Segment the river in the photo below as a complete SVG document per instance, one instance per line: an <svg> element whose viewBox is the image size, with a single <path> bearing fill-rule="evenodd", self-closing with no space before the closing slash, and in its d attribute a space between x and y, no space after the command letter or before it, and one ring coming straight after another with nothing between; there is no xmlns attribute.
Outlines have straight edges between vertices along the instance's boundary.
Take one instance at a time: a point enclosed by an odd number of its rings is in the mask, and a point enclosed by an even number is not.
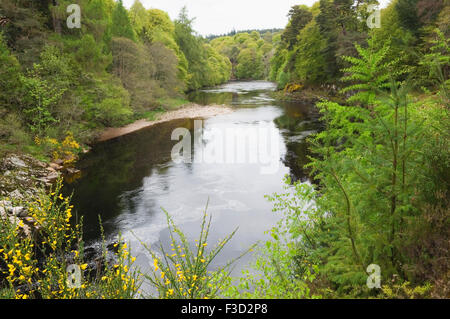
<svg viewBox="0 0 450 319"><path fill-rule="evenodd" d="M171 158L172 147L178 142L171 139L172 131L177 128L185 128L194 136L194 120L177 120L161 124L112 140L96 144L90 152L82 157L77 165L82 171L82 177L66 187L67 192L74 192L73 201L78 216L83 216L84 237L88 244L98 243L100 238L98 214L102 220L107 241L115 239L119 233L131 244L132 252L137 258L136 264L145 270L152 264L135 236L149 245L160 241L165 245L169 243L165 216L162 207L168 212L192 242L197 238L200 228L200 219L209 199L208 212L213 218L209 241L212 245L238 227L237 233L211 266L216 267L237 256L253 244L269 238L265 232L275 225L280 216L272 211L272 206L263 196L283 191L283 178L287 173L295 179L307 180L307 174L302 167L307 161L308 146L305 138L319 128L318 115L313 105L299 102L281 102L270 97L270 91L276 90L273 83L262 81L246 82L231 82L214 88L206 89L190 94L189 99L198 104L225 104L233 107L234 112L209 118L202 123L204 132L213 131L223 132L224 137L237 129L265 129L270 131L267 136L267 150L278 143L277 151L270 156L273 168L263 173L262 167L269 167L260 161L213 163L198 160L200 146L204 152L221 149L227 154L235 152L233 148L224 147L224 142L216 136L207 140L192 140L193 163L176 163ZM263 147L248 142L245 147L248 157L260 158ZM235 270L235 275L255 257L251 253L239 261Z"/></svg>

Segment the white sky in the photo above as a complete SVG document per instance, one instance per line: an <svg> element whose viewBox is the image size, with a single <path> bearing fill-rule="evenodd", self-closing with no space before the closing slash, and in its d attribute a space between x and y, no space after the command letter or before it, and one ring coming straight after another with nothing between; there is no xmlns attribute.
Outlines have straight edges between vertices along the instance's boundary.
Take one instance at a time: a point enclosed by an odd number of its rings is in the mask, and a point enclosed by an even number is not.
<svg viewBox="0 0 450 319"><path fill-rule="evenodd" d="M195 17L194 28L200 35L219 34L224 34L234 30L258 29L275 28L284 28L288 21L287 15L290 9L293 5L304 4L310 6L318 0L140 0L144 7L149 8L155 8L167 11L171 19L175 19L183 6L186 6L190 17ZM123 0L124 5L128 8L134 3L134 0ZM384 8L391 0L378 0Z"/></svg>

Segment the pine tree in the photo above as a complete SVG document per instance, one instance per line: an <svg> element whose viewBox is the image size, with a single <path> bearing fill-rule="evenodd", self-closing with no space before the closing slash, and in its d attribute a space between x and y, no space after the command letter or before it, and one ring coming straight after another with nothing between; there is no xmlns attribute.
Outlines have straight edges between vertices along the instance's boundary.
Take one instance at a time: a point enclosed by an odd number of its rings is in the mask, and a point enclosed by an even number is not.
<svg viewBox="0 0 450 319"><path fill-rule="evenodd" d="M127 10L123 6L122 0L119 0L116 5L113 11L112 16L112 37L123 37L135 41L136 37L129 18Z"/></svg>
<svg viewBox="0 0 450 319"><path fill-rule="evenodd" d="M328 227L334 228L338 235L329 245L327 262L323 269L334 281L343 287L357 283L363 284L366 266L373 263L381 266L385 276L396 274L404 278L404 270L401 265L406 261L401 249L408 218L417 214L417 209L411 205L411 199L418 188L417 179L421 175L422 157L418 151L423 142L422 138L423 126L411 116L413 105L408 94L409 88L407 84L395 82L391 77L388 63L383 61L388 48L386 46L379 50L374 49L374 41L370 40L367 49L357 48L361 55L357 58L345 58L353 65L345 71L349 74L344 79L359 82L350 86L344 91L359 90L348 100L362 102L366 107L356 105L344 106L328 101L317 104L323 115L323 121L328 124L326 130L316 135L313 140L315 156L310 165L321 182L321 201L324 211L329 212Z"/></svg>

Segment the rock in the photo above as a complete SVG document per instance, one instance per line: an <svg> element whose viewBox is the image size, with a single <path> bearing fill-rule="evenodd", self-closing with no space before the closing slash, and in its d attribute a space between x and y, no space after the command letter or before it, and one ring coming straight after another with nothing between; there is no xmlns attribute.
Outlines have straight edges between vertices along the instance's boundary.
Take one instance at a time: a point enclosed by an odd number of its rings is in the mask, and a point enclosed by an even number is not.
<svg viewBox="0 0 450 319"><path fill-rule="evenodd" d="M53 162L56 163L58 165L62 166L64 163L65 162L61 159L58 159Z"/></svg>
<svg viewBox="0 0 450 319"><path fill-rule="evenodd" d="M16 168L26 168L27 166L24 161L23 161L19 158L15 156L12 156L7 159L7 160L9 163L11 165Z"/></svg>
<svg viewBox="0 0 450 319"><path fill-rule="evenodd" d="M7 216L7 213L5 209L5 208L0 206L0 217L3 221Z"/></svg>
<svg viewBox="0 0 450 319"><path fill-rule="evenodd" d="M24 224L21 226L20 227L26 237L31 237L32 234L31 227L27 225Z"/></svg>
<svg viewBox="0 0 450 319"><path fill-rule="evenodd" d="M39 167L44 168L48 167L47 166L47 164L38 160L34 160L34 164Z"/></svg>
<svg viewBox="0 0 450 319"><path fill-rule="evenodd" d="M27 216L27 212L24 207L14 207L11 209L11 213L15 216L19 217L23 217Z"/></svg>
<svg viewBox="0 0 450 319"><path fill-rule="evenodd" d="M49 164L49 168L50 168L54 170L61 170L63 167L60 165L56 163L51 163Z"/></svg>
<svg viewBox="0 0 450 319"><path fill-rule="evenodd" d="M12 205L11 201L10 201L2 200L4 201L0 201L0 206L4 206L2 207L8 206L12 206Z"/></svg>
<svg viewBox="0 0 450 319"><path fill-rule="evenodd" d="M16 189L17 190L12 191L14 192L9 193L9 197L11 197L17 199L23 199L23 196L20 191Z"/></svg>
<svg viewBox="0 0 450 319"><path fill-rule="evenodd" d="M46 170L52 173L56 171L56 169L51 166L50 166L46 168Z"/></svg>
<svg viewBox="0 0 450 319"><path fill-rule="evenodd" d="M59 177L60 176L58 172L54 172L50 174L45 177L44 178L46 182L51 182L49 183L56 181Z"/></svg>
<svg viewBox="0 0 450 319"><path fill-rule="evenodd" d="M68 174L72 174L72 175L80 173L80 170L73 168L67 168L66 170Z"/></svg>
<svg viewBox="0 0 450 319"><path fill-rule="evenodd" d="M18 217L14 216L8 216L9 220L12 225L16 226L20 224L20 219Z"/></svg>

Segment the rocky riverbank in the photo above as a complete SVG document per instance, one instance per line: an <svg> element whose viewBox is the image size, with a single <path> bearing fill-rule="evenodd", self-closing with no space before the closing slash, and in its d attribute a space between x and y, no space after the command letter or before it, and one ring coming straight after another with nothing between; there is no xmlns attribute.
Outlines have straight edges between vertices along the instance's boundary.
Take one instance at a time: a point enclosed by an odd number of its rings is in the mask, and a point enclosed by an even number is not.
<svg viewBox="0 0 450 319"><path fill-rule="evenodd" d="M61 160L49 163L38 160L28 155L10 154L0 160L0 196L7 197L18 200L23 200L32 197L38 193L40 189L48 189L62 174L67 175L77 174L79 171L71 167L64 166L64 162Z"/></svg>
<svg viewBox="0 0 450 319"><path fill-rule="evenodd" d="M271 92L271 96L276 99L282 101L287 101L292 102L292 101L309 103L314 104L322 100L329 100L343 103L348 96L340 94L339 88L334 85L324 84L323 85L312 87L303 87L299 89L294 91L284 90L275 91Z"/></svg>
<svg viewBox="0 0 450 319"><path fill-rule="evenodd" d="M27 204L32 201L36 201L43 192L48 192L58 179L63 176L69 177L80 172L72 167L64 166L63 161L56 161L51 163L47 163L36 159L28 155L10 154L0 160L0 230L2 225L7 226L4 230L12 225L20 238L31 238L41 249L35 251L39 263L45 263L45 256L41 250L49 249L48 243L44 244L42 240L44 231L43 226L32 217ZM88 266L84 272L86 278L95 278L102 274L105 264L112 265L116 260L117 246L117 242L113 241L106 244L106 261L103 249L100 243L84 247L83 251L84 261ZM0 257L0 283L4 278L3 274L7 271L6 265ZM29 285L14 287L22 291L27 292L38 283L33 282L31 288ZM66 259L67 264L73 263L73 255L58 256ZM0 245L0 251L4 248Z"/></svg>
<svg viewBox="0 0 450 319"><path fill-rule="evenodd" d="M0 202L0 218L4 221L7 217L12 224L20 225L20 230L24 236L33 236L39 229L39 227L20 203L27 202L38 196L40 192L50 189L53 184L64 174L77 174L79 171L73 168L64 166L62 161L47 163L36 159L28 155L9 154L0 161L0 199L3 198Z"/></svg>

